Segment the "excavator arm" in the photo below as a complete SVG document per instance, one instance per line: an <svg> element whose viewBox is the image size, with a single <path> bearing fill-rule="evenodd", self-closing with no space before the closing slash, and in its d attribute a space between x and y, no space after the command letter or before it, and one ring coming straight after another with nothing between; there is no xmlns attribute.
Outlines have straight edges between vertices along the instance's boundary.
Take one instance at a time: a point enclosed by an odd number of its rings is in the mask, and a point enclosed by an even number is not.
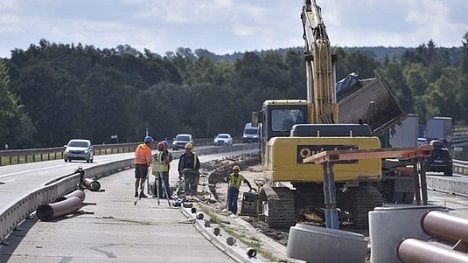
<svg viewBox="0 0 468 263"><path fill-rule="evenodd" d="M333 124L338 123L338 107L336 103L336 96L334 84L335 83L333 59L331 53L330 44L324 23L321 14L321 10L314 0L305 0L301 16L303 27L303 37L305 41L305 55L307 86L307 98L309 113L309 123L320 124Z"/></svg>

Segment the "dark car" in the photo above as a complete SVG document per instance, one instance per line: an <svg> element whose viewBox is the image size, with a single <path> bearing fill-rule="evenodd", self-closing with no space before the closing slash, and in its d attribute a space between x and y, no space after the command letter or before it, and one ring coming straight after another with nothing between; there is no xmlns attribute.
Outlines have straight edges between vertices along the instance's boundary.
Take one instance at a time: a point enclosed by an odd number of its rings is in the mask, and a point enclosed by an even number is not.
<svg viewBox="0 0 468 263"><path fill-rule="evenodd" d="M446 147L437 147L434 145L431 156L426 159L426 171L439 172L443 172L445 176L452 176L453 174L453 168L452 159L448 150Z"/></svg>

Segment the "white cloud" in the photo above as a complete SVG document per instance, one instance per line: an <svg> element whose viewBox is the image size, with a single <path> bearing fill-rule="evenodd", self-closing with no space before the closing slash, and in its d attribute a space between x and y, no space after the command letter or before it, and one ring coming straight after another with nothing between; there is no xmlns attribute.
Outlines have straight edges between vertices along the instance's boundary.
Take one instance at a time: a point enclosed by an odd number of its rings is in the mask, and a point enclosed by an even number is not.
<svg viewBox="0 0 468 263"><path fill-rule="evenodd" d="M103 48L112 48L122 44L127 44L139 49L146 48L163 55L166 51L174 51L179 47L187 47L193 49L202 48L218 54L241 51L303 46L301 17L302 1L279 0L275 1L265 0L199 0L195 1L183 0L174 1L158 0L83 0L79 2L54 0L1 0L0 5L0 57L9 56L9 50L17 48L26 48L44 38L52 42L64 43L77 42ZM322 13L332 45L347 46L417 46L432 39L439 46L460 46L462 38L468 30L468 2L464 0L387 0L316 0L322 9Z"/></svg>

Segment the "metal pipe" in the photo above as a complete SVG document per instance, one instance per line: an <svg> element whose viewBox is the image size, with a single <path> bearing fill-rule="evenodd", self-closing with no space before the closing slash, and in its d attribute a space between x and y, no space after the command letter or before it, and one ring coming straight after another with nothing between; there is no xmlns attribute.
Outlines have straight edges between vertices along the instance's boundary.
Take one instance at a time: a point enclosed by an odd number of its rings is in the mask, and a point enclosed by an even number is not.
<svg viewBox="0 0 468 263"><path fill-rule="evenodd" d="M73 196L62 201L39 206L36 210L36 216L43 221L48 221L66 215L73 213L80 209L82 206L82 201L79 197Z"/></svg>
<svg viewBox="0 0 468 263"><path fill-rule="evenodd" d="M99 191L101 186L99 182L95 180L89 178L85 178L83 181L84 186L88 189L92 191Z"/></svg>
<svg viewBox="0 0 468 263"><path fill-rule="evenodd" d="M435 238L455 243L461 240L466 243L468 243L468 220L453 216L443 212L437 211L430 211L423 216L421 220L421 227L425 233Z"/></svg>
<svg viewBox="0 0 468 263"><path fill-rule="evenodd" d="M442 262L459 263L468 263L468 254L456 251L454 251L439 245L415 239L406 239L399 243L396 249L397 254L400 261L406 263L438 263Z"/></svg>
<svg viewBox="0 0 468 263"><path fill-rule="evenodd" d="M85 195L84 191L80 190L76 190L64 196L58 198L53 202L59 202L67 199L71 197L76 197L80 198L81 201L84 201L85 197Z"/></svg>

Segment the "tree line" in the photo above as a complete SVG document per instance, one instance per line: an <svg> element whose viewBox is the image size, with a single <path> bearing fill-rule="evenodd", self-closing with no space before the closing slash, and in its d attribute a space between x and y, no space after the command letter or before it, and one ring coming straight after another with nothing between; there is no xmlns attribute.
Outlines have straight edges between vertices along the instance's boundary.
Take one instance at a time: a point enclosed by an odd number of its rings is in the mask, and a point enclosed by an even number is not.
<svg viewBox="0 0 468 263"><path fill-rule="evenodd" d="M303 50L299 47L265 51L255 51L221 56L202 49L179 48L176 52L168 52L163 56L146 49L140 52L127 45L109 49L101 49L90 46L54 43L41 39L37 45L32 44L27 50L16 49L11 52L11 58L0 60L0 146L7 144L12 148L52 147L65 144L70 138L89 138L95 143L116 143L110 136L117 135L120 142L130 142L141 141L147 131L158 140L174 137L178 133L192 133L195 138L208 138L222 132L240 136L245 123L250 121L252 111L259 110L265 99L306 99L306 83ZM451 116L459 124L468 124L468 70L468 31L461 41L462 46L450 49L439 47L431 40L415 48L334 48L337 56L337 80L342 79L354 71L361 78L372 78L376 69L383 76L405 112L418 114L422 120L429 116Z"/></svg>

